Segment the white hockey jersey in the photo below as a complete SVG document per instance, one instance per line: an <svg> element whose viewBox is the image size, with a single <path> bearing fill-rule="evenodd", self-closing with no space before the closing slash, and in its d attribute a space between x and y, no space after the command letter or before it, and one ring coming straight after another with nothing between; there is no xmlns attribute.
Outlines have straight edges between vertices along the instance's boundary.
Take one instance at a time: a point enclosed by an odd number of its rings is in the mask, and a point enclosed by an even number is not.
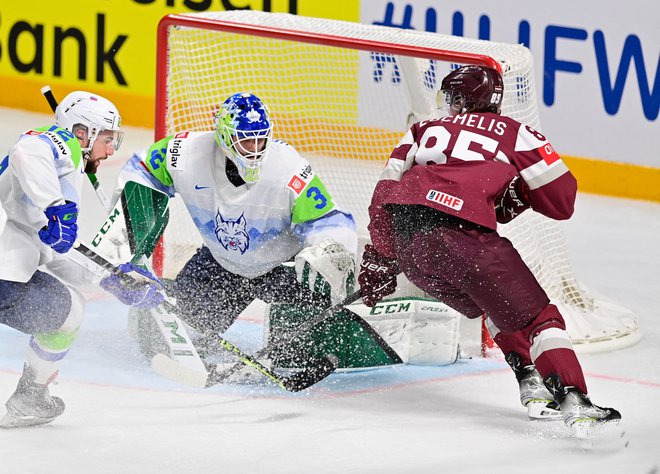
<svg viewBox="0 0 660 474"><path fill-rule="evenodd" d="M226 157L216 144L214 132L183 132L163 139L132 158L121 170L116 198L127 181L136 181L173 196L177 194L182 198L205 244L219 263L229 271L247 278L253 278L264 274L291 258L305 247L313 245L323 239L332 238L341 243L355 256L357 252L357 237L354 220L351 214L339 208L309 164L293 147L275 139L262 163L260 178L256 183L236 186L229 181L226 170Z"/></svg>
<svg viewBox="0 0 660 474"><path fill-rule="evenodd" d="M4 226L0 226L0 279L21 282L27 282L40 265L46 264L52 260L54 252L39 240L38 231L48 222L43 211L50 206L64 204L65 200L79 203L84 173L84 164L79 142L69 131L54 126L25 131L4 158L0 160L0 200L5 216Z"/></svg>

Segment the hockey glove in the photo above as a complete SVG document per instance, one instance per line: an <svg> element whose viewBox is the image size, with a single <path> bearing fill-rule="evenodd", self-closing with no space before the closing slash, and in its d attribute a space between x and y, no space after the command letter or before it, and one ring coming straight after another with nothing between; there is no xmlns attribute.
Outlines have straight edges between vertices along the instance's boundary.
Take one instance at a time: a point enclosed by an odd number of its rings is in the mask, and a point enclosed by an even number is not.
<svg viewBox="0 0 660 474"><path fill-rule="evenodd" d="M399 270L396 260L381 255L371 244L366 244L362 258L360 272L358 278L364 304L370 307L395 291L397 284L397 277Z"/></svg>
<svg viewBox="0 0 660 474"><path fill-rule="evenodd" d="M505 189L497 204L495 210L498 223L508 223L524 211L530 207L529 198L529 188L525 181L518 176L515 176Z"/></svg>
<svg viewBox="0 0 660 474"><path fill-rule="evenodd" d="M66 201L65 204L47 207L44 212L48 220L48 224L38 232L39 237L43 243L49 246L58 253L65 253L69 251L75 242L77 237L77 221L78 211L76 202Z"/></svg>
<svg viewBox="0 0 660 474"><path fill-rule="evenodd" d="M341 243L331 239L327 239L313 246L304 249L295 256L295 268L298 282L312 291L329 296L333 305L346 298L346 296L354 291L355 281L355 262L353 257Z"/></svg>
<svg viewBox="0 0 660 474"><path fill-rule="evenodd" d="M127 305L135 307L148 309L159 305L164 302L163 285L150 271L135 265L130 262L128 262L117 267L123 272L128 274L133 277L136 281L132 282L124 282L117 274L111 274L101 279L100 284L102 288L115 296L118 300Z"/></svg>

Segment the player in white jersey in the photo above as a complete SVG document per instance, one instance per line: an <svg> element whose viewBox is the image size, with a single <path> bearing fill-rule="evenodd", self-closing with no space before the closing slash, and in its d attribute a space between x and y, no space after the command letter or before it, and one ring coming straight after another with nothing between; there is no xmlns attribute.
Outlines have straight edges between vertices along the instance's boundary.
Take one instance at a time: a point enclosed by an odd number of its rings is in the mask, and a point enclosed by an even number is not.
<svg viewBox="0 0 660 474"><path fill-rule="evenodd" d="M61 255L70 251L77 237L77 219L84 173L94 173L102 161L113 155L121 143L120 116L115 106L108 100L87 92L77 91L66 96L55 111L55 125L26 131L11 148L8 155L0 160L0 308L0 323L31 335L23 374L14 393L6 403L7 412L0 421L0 427L8 428L48 423L64 412L64 401L49 394L48 385L57 375L59 362L67 353L79 329L84 314L84 298L76 288L90 274ZM126 302L148 305L159 302L158 285L154 284L135 290L122 287L116 291Z"/></svg>
<svg viewBox="0 0 660 474"><path fill-rule="evenodd" d="M177 298L181 318L198 330L224 332L255 297L270 303L305 304L323 308L333 301L339 301L352 291L357 240L354 220L351 214L339 208L308 162L290 144L272 138L273 129L267 109L259 98L250 93L237 93L226 99L216 117L216 130L207 132L181 132L158 141L147 150L135 155L125 166L120 174L119 190L127 180L137 181L172 196L177 194L181 197L203 239L203 245L178 274L170 293ZM295 269L281 265L295 257Z"/></svg>

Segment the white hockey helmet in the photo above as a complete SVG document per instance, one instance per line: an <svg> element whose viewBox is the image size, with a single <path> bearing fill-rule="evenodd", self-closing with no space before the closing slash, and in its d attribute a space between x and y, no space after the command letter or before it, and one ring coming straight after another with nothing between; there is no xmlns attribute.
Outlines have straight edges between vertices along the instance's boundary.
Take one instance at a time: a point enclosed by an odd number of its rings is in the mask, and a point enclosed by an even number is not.
<svg viewBox="0 0 660 474"><path fill-rule="evenodd" d="M217 142L226 155L237 167L240 176L247 183L255 183L259 178L260 168L263 160L266 156L272 139L272 125L267 108L257 96L249 93L237 93L225 100L216 116L215 133ZM261 141L263 141L263 147L259 149Z"/></svg>
<svg viewBox="0 0 660 474"><path fill-rule="evenodd" d="M89 144L82 152L90 152L99 132L108 130L113 132L113 142L115 150L119 148L123 139L123 132L119 130L121 123L121 118L117 109L112 102L100 96L84 91L74 91L66 96L59 104L55 111L55 121L58 126L73 133L75 125L81 125L86 128Z"/></svg>

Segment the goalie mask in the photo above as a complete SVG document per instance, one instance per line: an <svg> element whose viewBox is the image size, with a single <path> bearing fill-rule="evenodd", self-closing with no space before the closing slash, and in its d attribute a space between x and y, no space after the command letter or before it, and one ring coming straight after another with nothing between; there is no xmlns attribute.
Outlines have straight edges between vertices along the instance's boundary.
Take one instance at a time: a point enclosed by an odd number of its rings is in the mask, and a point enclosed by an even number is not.
<svg viewBox="0 0 660 474"><path fill-rule="evenodd" d="M121 118L117 109L113 103L104 98L88 92L76 91L69 94L60 102L55 111L55 121L58 126L74 133L74 129L82 128L86 130L86 134L89 141L88 146L82 149L84 158L88 155L101 131L112 131L112 143L115 150L119 149L123 138L123 132L119 130L121 122Z"/></svg>
<svg viewBox="0 0 660 474"><path fill-rule="evenodd" d="M437 97L438 107L442 109L448 109L450 115L473 112L488 112L500 114L503 95L503 80L499 72L494 69L483 66L468 65L458 68L447 75L443 80Z"/></svg>
<svg viewBox="0 0 660 474"><path fill-rule="evenodd" d="M227 156L236 166L241 177L246 183L255 183L259 178L260 168L269 148L272 137L272 126L267 109L260 99L251 93L239 93L231 96L224 102L216 116L216 141Z"/></svg>

